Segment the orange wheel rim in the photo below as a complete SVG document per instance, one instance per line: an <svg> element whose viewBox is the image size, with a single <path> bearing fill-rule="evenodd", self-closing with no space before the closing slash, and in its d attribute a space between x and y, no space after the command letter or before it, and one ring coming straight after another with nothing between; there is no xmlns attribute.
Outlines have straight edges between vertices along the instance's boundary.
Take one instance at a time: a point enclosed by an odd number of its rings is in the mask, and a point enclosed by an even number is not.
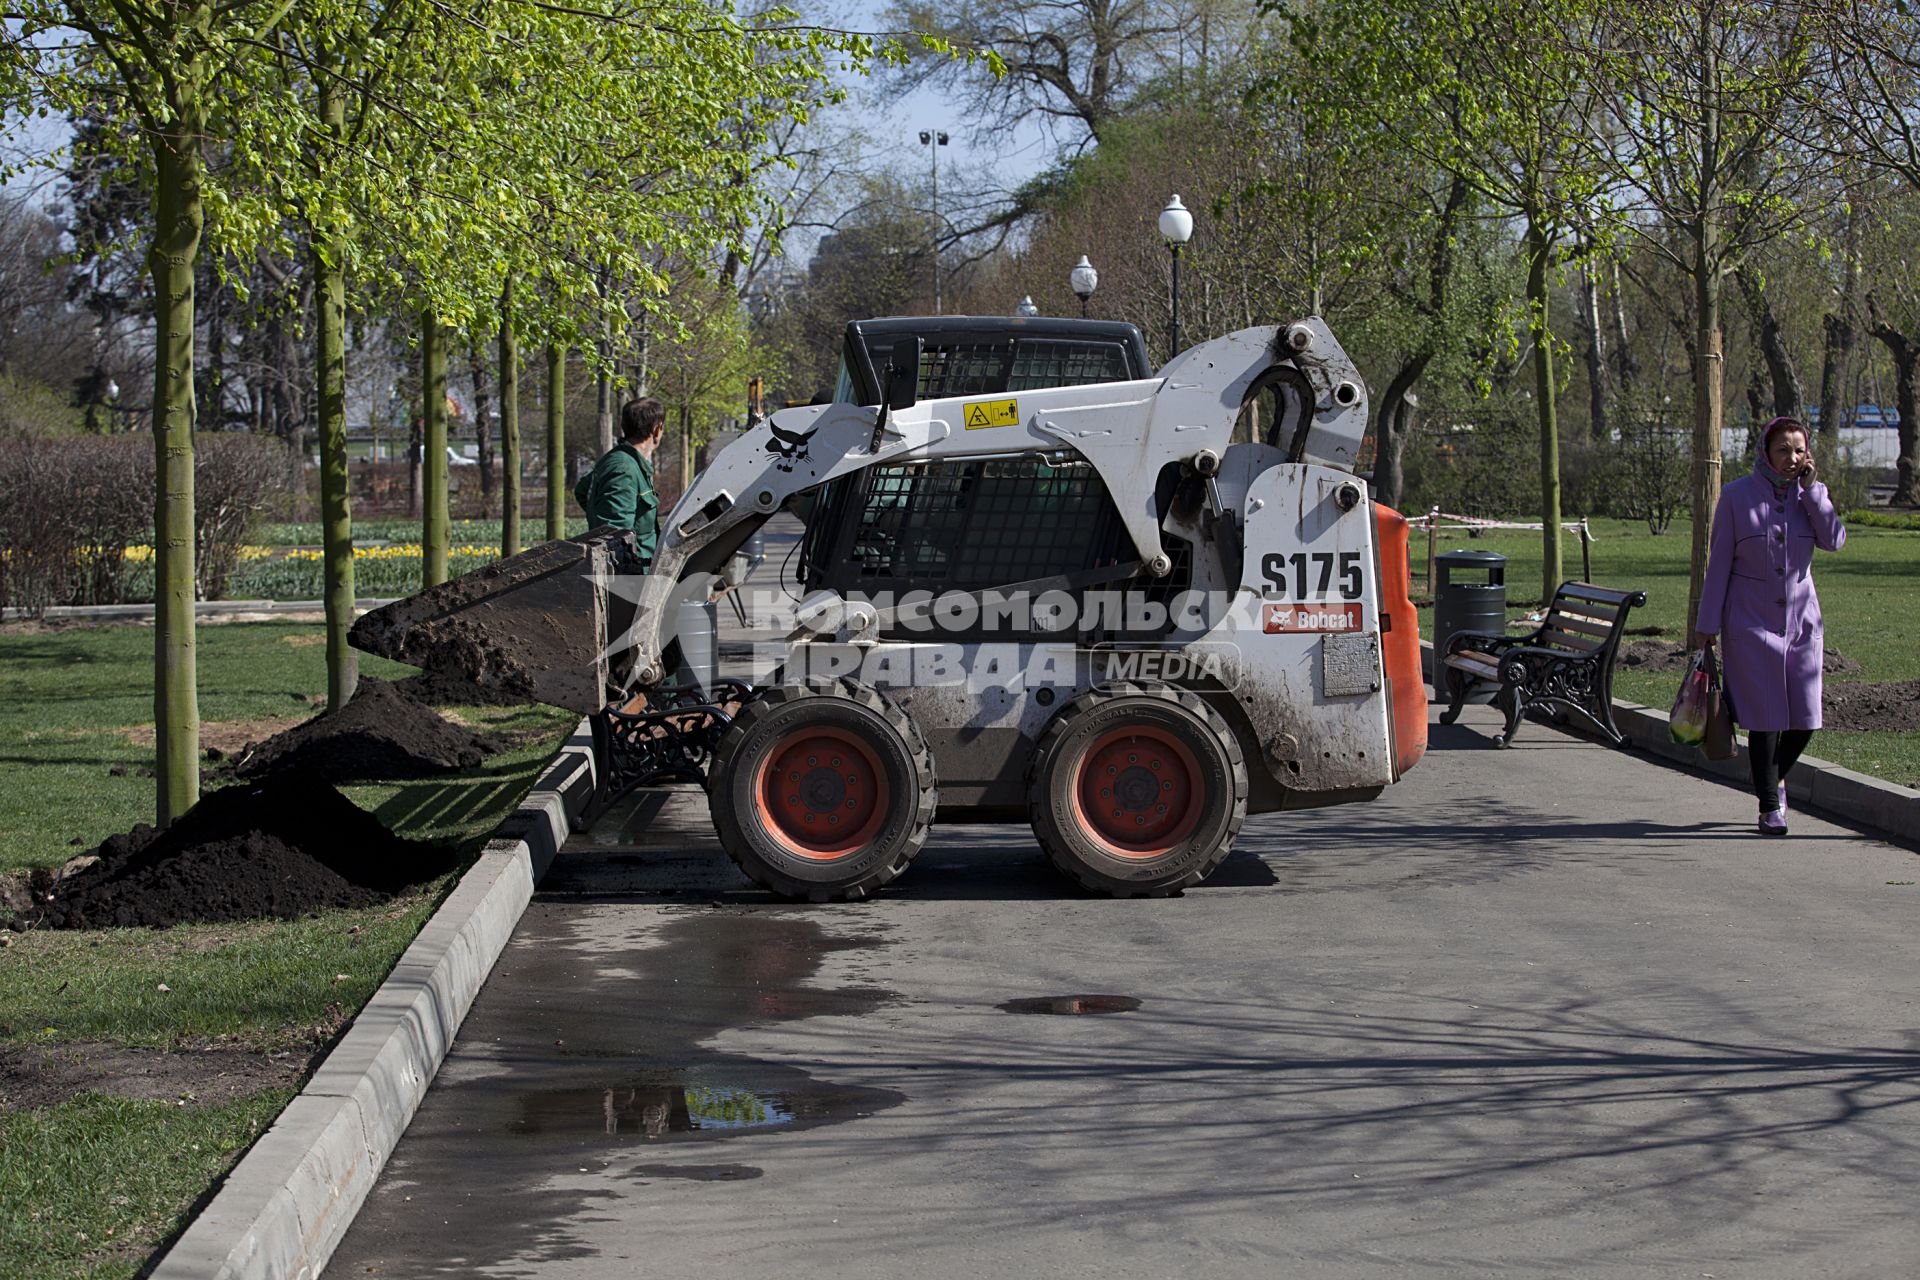
<svg viewBox="0 0 1920 1280"><path fill-rule="evenodd" d="M1174 734L1154 726L1136 725L1107 733L1095 741L1078 759L1072 791L1078 824L1107 854L1124 859L1148 859L1165 855L1190 836L1198 824L1203 806L1198 765L1190 750Z"/></svg>
<svg viewBox="0 0 1920 1280"><path fill-rule="evenodd" d="M780 738L763 757L755 777L754 796L764 828L790 855L814 861L832 861L857 853L872 840L887 816L890 793L886 775L873 749L857 735L840 729L810 727L793 731Z"/></svg>

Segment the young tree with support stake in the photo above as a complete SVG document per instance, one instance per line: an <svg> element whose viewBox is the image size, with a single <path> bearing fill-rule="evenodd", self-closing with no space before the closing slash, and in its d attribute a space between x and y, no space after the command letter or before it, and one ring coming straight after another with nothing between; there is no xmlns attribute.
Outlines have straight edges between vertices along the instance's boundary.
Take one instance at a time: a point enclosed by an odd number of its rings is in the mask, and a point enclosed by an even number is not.
<svg viewBox="0 0 1920 1280"><path fill-rule="evenodd" d="M157 825L165 827L195 803L199 792L199 722L195 650L194 403L195 274L208 212L207 138L245 118L263 67L257 39L278 27L287 6L253 1L62 0L16 5L10 15L4 74L35 101L73 115L111 101L136 131L128 141L130 157L141 159L151 184L152 233L147 257L155 293L154 445L156 450L154 691ZM72 33L79 32L85 47L71 49Z"/></svg>
<svg viewBox="0 0 1920 1280"><path fill-rule="evenodd" d="M1472 0L1438 9L1415 0L1330 0L1306 10L1330 57L1338 59L1355 102L1374 111L1377 125L1389 139L1465 182L1483 211L1519 223L1526 265L1525 326L1534 374L1534 402L1538 419L1543 601L1562 581L1564 564L1555 359L1557 344L1550 312L1552 279L1579 216L1595 204L1602 182L1590 155L1585 115L1591 108L1588 60L1576 52L1597 22L1597 0Z"/></svg>
<svg viewBox="0 0 1920 1280"><path fill-rule="evenodd" d="M1726 284L1751 251L1795 224L1795 191L1812 180L1818 168L1804 151L1790 164L1782 157L1805 113L1795 110L1797 84L1808 72L1814 26L1801 11L1757 0L1692 0L1680 6L1619 9L1591 48L1601 100L1610 104L1606 129L1595 134L1594 161L1610 167L1622 222L1650 252L1677 270L1688 283L1693 331L1690 352L1694 389L1691 501L1693 546L1687 605L1690 628L1702 592L1713 516L1721 490L1724 405L1724 294Z"/></svg>

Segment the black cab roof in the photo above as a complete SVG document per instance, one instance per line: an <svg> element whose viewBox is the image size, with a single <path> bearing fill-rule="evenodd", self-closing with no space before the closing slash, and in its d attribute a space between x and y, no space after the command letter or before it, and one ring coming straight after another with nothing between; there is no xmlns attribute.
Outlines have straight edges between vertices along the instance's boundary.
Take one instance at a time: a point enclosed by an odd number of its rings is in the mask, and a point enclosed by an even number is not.
<svg viewBox="0 0 1920 1280"><path fill-rule="evenodd" d="M1041 316L901 316L851 321L846 329L845 364L857 403L877 403L880 397L878 373L901 338L919 337L924 344L918 397L923 399L1145 378L1153 373L1144 339L1138 327L1128 322Z"/></svg>

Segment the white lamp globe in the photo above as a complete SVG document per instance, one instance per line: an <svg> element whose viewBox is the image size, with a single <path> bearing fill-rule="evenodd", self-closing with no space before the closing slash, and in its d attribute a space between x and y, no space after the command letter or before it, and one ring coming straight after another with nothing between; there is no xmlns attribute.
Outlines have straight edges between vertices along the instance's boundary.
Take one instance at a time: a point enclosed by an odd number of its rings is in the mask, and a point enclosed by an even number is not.
<svg viewBox="0 0 1920 1280"><path fill-rule="evenodd" d="M1183 245L1188 242L1192 235L1194 223L1191 212L1183 205L1180 196L1176 193L1171 198L1169 203L1159 214L1158 227L1163 238L1171 245Z"/></svg>
<svg viewBox="0 0 1920 1280"><path fill-rule="evenodd" d="M1072 290L1083 302L1090 298L1097 288L1098 280L1097 270L1092 266L1087 255L1083 254L1076 265L1071 269L1070 278Z"/></svg>

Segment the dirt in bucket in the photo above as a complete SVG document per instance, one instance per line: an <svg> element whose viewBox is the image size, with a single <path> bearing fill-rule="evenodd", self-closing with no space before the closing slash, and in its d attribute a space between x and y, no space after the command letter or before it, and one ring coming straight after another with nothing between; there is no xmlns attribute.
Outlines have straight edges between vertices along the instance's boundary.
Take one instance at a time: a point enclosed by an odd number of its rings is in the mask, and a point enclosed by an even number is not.
<svg viewBox="0 0 1920 1280"><path fill-rule="evenodd" d="M388 681L364 677L353 699L339 712L318 716L248 747L237 756L232 770L237 777L254 779L289 770L315 773L332 782L425 778L476 767L503 747L493 738L456 725L420 699Z"/></svg>
<svg viewBox="0 0 1920 1280"><path fill-rule="evenodd" d="M298 917L323 909L375 905L407 886L429 880L453 868L459 853L451 846L402 840L320 777L305 771L293 771L211 792L162 833L143 823L92 850L99 860L55 882L47 899L22 915L17 926L53 928L162 927L179 923Z"/></svg>

